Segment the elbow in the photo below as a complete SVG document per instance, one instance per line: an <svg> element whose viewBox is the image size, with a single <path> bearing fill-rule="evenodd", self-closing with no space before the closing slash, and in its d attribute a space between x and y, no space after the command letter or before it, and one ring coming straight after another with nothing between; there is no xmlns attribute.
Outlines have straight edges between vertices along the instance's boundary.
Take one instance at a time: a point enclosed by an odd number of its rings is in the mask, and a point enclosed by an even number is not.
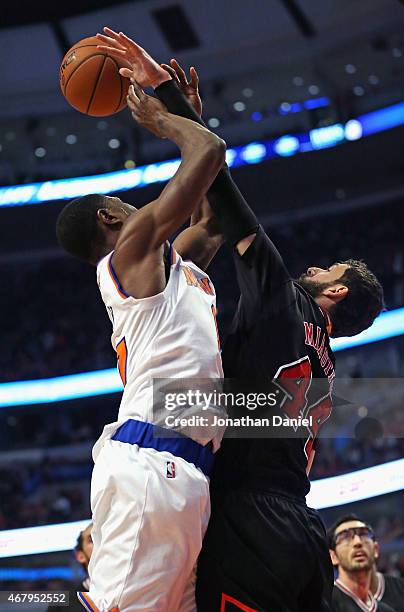
<svg viewBox="0 0 404 612"><path fill-rule="evenodd" d="M224 164L226 156L226 143L224 140L213 134L212 133L210 138L207 144L207 152L214 165L218 167L218 170Z"/></svg>

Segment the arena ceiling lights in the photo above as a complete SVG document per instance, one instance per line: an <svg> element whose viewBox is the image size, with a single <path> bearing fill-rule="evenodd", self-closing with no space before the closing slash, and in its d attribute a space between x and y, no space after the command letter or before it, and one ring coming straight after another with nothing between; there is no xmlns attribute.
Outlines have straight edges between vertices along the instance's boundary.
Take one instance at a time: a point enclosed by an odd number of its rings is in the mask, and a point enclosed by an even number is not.
<svg viewBox="0 0 404 612"><path fill-rule="evenodd" d="M310 151L333 147L343 142L352 141L404 124L404 102L362 115L343 124L339 123L321 128L314 129L306 133L285 136L263 142L257 142L227 150L226 160L230 168L248 164L256 164L275 157L287 157ZM127 170L123 170L104 174L5 187L0 187L0 207L36 204L79 197L91 193L105 194L139 188L155 183L168 181L177 170L180 160L176 159Z"/></svg>

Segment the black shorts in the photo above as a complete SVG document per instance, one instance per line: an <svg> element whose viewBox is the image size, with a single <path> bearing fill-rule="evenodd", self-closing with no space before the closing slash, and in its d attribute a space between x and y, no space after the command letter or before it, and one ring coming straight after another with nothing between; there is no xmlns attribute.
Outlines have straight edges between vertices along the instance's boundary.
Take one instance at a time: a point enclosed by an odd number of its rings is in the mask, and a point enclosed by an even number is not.
<svg viewBox="0 0 404 612"><path fill-rule="evenodd" d="M220 500L213 500L212 515L198 564L197 583L197 608L198 612L277 612L331 612L331 597L333 585L333 571L327 546L324 526L317 512L309 508L302 502L274 493L235 491Z"/></svg>

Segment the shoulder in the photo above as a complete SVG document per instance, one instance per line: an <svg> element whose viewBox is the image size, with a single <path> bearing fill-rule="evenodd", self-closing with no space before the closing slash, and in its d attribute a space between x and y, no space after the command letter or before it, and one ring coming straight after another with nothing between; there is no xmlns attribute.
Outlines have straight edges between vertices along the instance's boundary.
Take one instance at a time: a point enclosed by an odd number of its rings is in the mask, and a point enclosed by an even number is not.
<svg viewBox="0 0 404 612"><path fill-rule="evenodd" d="M340 612L348 610L346 606L352 603L352 600L338 588L335 583L332 594L332 608L333 612Z"/></svg>
<svg viewBox="0 0 404 612"><path fill-rule="evenodd" d="M388 574L383 574L386 584L392 584L403 587L404 589L404 578L402 577L393 576Z"/></svg>
<svg viewBox="0 0 404 612"><path fill-rule="evenodd" d="M377 608L378 612L396 612L391 606L387 604L382 601L380 602L379 600Z"/></svg>
<svg viewBox="0 0 404 612"><path fill-rule="evenodd" d="M403 597L404 599L404 578L385 574L383 574L386 589L390 589L400 593Z"/></svg>

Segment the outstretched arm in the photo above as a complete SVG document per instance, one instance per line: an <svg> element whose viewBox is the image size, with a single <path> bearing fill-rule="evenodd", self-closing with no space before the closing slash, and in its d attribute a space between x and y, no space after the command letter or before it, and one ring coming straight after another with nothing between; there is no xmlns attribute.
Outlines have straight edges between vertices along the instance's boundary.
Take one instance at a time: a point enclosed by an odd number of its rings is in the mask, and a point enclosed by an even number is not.
<svg viewBox="0 0 404 612"><path fill-rule="evenodd" d="M201 119L184 97L171 75L163 68L141 47L122 33L117 33L105 27L106 36L97 35L104 44L101 48L122 59L126 59L129 67L121 69L122 75L129 76L132 70L143 86L152 86L169 111L187 118L204 125ZM220 222L223 234L228 242L237 249L239 253L243 254L253 240L258 227L258 221L231 177L228 168L225 164L218 174L207 194L210 206Z"/></svg>
<svg viewBox="0 0 404 612"><path fill-rule="evenodd" d="M225 238L236 250L238 254L235 258L238 280L245 309L253 319L263 303L270 297L274 311L284 309L286 304L292 304L295 299L294 285L278 251L258 223L256 217L232 179L228 167L224 164L207 193L209 204L219 221ZM128 68L121 68L122 76L139 75L144 86L152 86L170 111L202 124L201 119L189 104L177 85L177 81L183 81L183 71L173 59L170 65L179 78L172 78L173 72L164 70L146 51L122 33L117 33L106 28L106 36L98 35L104 44L103 49L128 62Z"/></svg>
<svg viewBox="0 0 404 612"><path fill-rule="evenodd" d="M161 102L145 94L139 84L135 83L130 88L128 105L136 121L160 137L168 138L177 144L181 152L181 163L174 177L170 180L157 200L147 205L129 217L121 230L113 258L115 270L125 291L137 297L147 297L139 294L140 287L144 286L143 279L139 279L139 268L146 274L148 268L152 268L156 262L156 257L165 241L188 219L197 203L202 199L222 164L225 156L225 143L205 128L187 119L168 113ZM151 294L157 291L158 286Z"/></svg>
<svg viewBox="0 0 404 612"><path fill-rule="evenodd" d="M228 242L242 255L255 238L258 225L258 221L232 178L228 167L225 162L207 194L208 201L212 210L219 221L223 234ZM162 65L172 77L171 81L167 80L161 75L162 82L155 89L157 95L170 111L198 122L202 125L206 125L196 111L194 105L189 104L190 96L184 96L183 92L193 83L197 90L197 76L195 68L191 68L191 80L189 84L183 70L175 60L171 60L171 66Z"/></svg>

